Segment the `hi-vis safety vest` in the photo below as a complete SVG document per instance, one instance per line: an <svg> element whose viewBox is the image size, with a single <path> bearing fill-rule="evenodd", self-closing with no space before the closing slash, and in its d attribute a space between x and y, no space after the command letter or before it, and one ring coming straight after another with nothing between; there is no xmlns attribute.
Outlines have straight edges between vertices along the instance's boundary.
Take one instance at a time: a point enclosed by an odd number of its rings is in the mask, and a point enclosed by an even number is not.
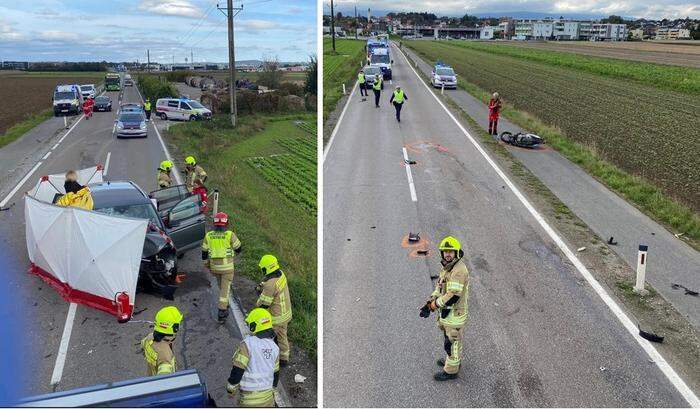
<svg viewBox="0 0 700 409"><path fill-rule="evenodd" d="M209 231L205 236L202 246L203 250L207 251L208 253L209 260L214 262L210 263L210 270L215 271L234 270L233 248L231 242L234 233L230 231Z"/></svg>
<svg viewBox="0 0 700 409"><path fill-rule="evenodd" d="M146 111L150 111L151 109L151 103L149 102L145 102L144 105L144 110Z"/></svg>
<svg viewBox="0 0 700 409"><path fill-rule="evenodd" d="M144 352L144 356L148 369L149 376L168 374L173 374L176 370L176 362L174 354L167 354L167 350L164 350L159 353L153 347L155 341L149 335L140 342ZM157 349L170 348L167 344L163 346L159 343L157 344ZM171 359L169 360L163 355L170 355Z"/></svg>
<svg viewBox="0 0 700 409"><path fill-rule="evenodd" d="M436 303L439 309L438 322L445 327L460 328L465 325L468 317L469 274L467 267L464 263L463 259L459 259L448 272L444 268L440 273L433 296L436 297ZM449 305L444 304L452 297L446 296L448 292L460 297L455 304ZM446 316L443 317L445 311L447 311Z"/></svg>
<svg viewBox="0 0 700 409"><path fill-rule="evenodd" d="M249 359L245 370L240 382L240 387L241 391L256 391L271 390L273 387L274 374L279 356L279 348L272 338L259 338L253 335L249 335L243 340L248 350Z"/></svg>
<svg viewBox="0 0 700 409"><path fill-rule="evenodd" d="M403 90L396 90L393 95L394 99L392 100L396 103L403 103L404 101L404 94Z"/></svg>
<svg viewBox="0 0 700 409"><path fill-rule="evenodd" d="M373 90L380 91L381 89L381 79L379 76L373 85Z"/></svg>
<svg viewBox="0 0 700 409"><path fill-rule="evenodd" d="M363 72L360 72L358 75L358 80L360 84L364 84L365 82L365 76Z"/></svg>
<svg viewBox="0 0 700 409"><path fill-rule="evenodd" d="M264 281L261 283L262 287L262 291L255 305L266 307L272 316L272 325L284 324L292 319L292 309L288 284L285 274L280 270L265 277ZM278 272L280 276L275 276Z"/></svg>

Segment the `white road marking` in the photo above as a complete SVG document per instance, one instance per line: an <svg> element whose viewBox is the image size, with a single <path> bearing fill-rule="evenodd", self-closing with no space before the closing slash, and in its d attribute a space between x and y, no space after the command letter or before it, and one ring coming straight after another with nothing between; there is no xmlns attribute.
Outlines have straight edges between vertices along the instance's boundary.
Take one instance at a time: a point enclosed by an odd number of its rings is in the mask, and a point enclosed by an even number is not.
<svg viewBox="0 0 700 409"><path fill-rule="evenodd" d="M66 321L63 332L59 349L50 384L54 385L58 384L61 380L67 354L67 351L70 339L77 306L75 303L70 303Z"/></svg>
<svg viewBox="0 0 700 409"><path fill-rule="evenodd" d="M110 159L111 157L111 152L108 152L105 163L103 171L103 176L106 176L108 171Z"/></svg>
<svg viewBox="0 0 700 409"><path fill-rule="evenodd" d="M340 125L343 119L350 102L356 89L358 85L356 81L347 99L344 107L331 135L331 137L327 145L324 150L323 159L325 166L325 160L328 153L332 145Z"/></svg>
<svg viewBox="0 0 700 409"><path fill-rule="evenodd" d="M55 150L59 145L61 143L56 143L51 149L51 150Z"/></svg>
<svg viewBox="0 0 700 409"><path fill-rule="evenodd" d="M700 400L664 358L650 342L640 336L638 328L594 277L587 268L569 248L555 230L548 224L544 218L525 197L473 137L460 123L438 97L423 80L416 70L410 64L406 56L401 50L394 46L401 54L418 79L453 121L505 183L575 267L631 335L654 362L675 388L692 407L700 407Z"/></svg>
<svg viewBox="0 0 700 409"><path fill-rule="evenodd" d="M43 157L42 160L45 160L51 155L52 151L48 151Z"/></svg>
<svg viewBox="0 0 700 409"><path fill-rule="evenodd" d="M31 176L44 162L39 161L20 181L10 192L0 203L0 208L4 207L9 201L26 182Z"/></svg>
<svg viewBox="0 0 700 409"><path fill-rule="evenodd" d="M183 184L180 174L170 153L154 121L148 122L153 125L157 135L160 143L166 156L166 159L173 163L173 171L172 173L178 185ZM144 101L137 86L136 88L137 92L143 104Z"/></svg>
<svg viewBox="0 0 700 409"><path fill-rule="evenodd" d="M409 164L409 160L406 148L404 147L401 149L403 150L403 154L406 172L408 180L410 190L411 198L413 202L417 202L417 198L414 183L412 176L411 169Z"/></svg>

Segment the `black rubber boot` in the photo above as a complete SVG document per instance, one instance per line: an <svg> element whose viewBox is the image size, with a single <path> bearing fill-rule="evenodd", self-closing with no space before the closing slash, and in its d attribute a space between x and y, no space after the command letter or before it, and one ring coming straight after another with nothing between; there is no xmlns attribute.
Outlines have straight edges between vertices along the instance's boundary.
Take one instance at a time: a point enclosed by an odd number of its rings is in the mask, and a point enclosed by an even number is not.
<svg viewBox="0 0 700 409"><path fill-rule="evenodd" d="M228 309L222 310L223 309L219 309L218 312L218 321L221 323L225 322L229 314Z"/></svg>
<svg viewBox="0 0 700 409"><path fill-rule="evenodd" d="M436 362L437 366L441 368L443 368L445 364L445 359L443 358L439 358Z"/></svg>
<svg viewBox="0 0 700 409"><path fill-rule="evenodd" d="M437 381L444 381L456 379L459 376L456 374L449 374L443 371L438 373L436 373L433 378Z"/></svg>
<svg viewBox="0 0 700 409"><path fill-rule="evenodd" d="M280 367L287 367L289 364L288 360L284 360L280 359L279 362L280 363Z"/></svg>

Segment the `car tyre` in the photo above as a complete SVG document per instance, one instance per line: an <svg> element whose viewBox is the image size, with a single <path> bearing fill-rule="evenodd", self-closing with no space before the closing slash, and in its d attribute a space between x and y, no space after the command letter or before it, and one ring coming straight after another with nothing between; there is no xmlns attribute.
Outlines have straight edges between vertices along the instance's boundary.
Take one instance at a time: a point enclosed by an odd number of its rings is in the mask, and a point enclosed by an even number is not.
<svg viewBox="0 0 700 409"><path fill-rule="evenodd" d="M160 118L163 120L168 120L167 114L163 112L163 113L160 114Z"/></svg>
<svg viewBox="0 0 700 409"><path fill-rule="evenodd" d="M189 121L194 121L196 120L196 116L194 115L190 115L189 117Z"/></svg>

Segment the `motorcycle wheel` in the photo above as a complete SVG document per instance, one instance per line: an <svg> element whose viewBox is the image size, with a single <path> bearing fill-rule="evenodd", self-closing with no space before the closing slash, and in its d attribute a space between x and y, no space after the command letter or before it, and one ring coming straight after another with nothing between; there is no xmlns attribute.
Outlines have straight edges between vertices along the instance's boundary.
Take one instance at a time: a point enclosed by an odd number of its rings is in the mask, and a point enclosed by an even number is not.
<svg viewBox="0 0 700 409"><path fill-rule="evenodd" d="M512 143L512 133L507 131L505 131L501 133L500 137L501 141L502 141L509 144Z"/></svg>

